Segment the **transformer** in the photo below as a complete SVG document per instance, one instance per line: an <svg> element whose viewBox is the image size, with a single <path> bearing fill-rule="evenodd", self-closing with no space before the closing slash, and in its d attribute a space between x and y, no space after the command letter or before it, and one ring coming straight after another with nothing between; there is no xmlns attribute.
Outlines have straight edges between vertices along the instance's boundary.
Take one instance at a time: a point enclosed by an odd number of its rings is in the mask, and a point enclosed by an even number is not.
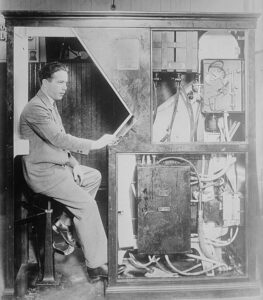
<svg viewBox="0 0 263 300"><path fill-rule="evenodd" d="M150 165L137 166L138 208L138 251L142 253L155 254L170 254L189 251L191 247L190 242L191 213L190 204L191 193L190 188L190 167L185 165L175 166Z"/></svg>

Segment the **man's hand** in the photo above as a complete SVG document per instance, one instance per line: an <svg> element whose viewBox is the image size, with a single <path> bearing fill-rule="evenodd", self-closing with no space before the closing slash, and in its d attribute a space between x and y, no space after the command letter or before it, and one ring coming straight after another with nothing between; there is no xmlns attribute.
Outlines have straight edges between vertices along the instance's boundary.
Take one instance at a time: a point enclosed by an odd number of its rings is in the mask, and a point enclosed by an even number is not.
<svg viewBox="0 0 263 300"><path fill-rule="evenodd" d="M72 170L74 179L76 183L80 186L81 186L83 179L84 175L80 165L78 164L74 166Z"/></svg>
<svg viewBox="0 0 263 300"><path fill-rule="evenodd" d="M100 138L97 140L92 142L92 144L91 149L94 150L103 148L108 145L113 145L116 141L117 140L116 136L108 134L103 135L101 138Z"/></svg>

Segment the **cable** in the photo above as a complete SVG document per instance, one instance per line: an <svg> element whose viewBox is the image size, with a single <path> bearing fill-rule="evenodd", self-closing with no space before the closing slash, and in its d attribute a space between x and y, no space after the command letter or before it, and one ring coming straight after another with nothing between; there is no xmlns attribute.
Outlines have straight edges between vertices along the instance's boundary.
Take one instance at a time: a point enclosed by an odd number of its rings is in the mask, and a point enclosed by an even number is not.
<svg viewBox="0 0 263 300"><path fill-rule="evenodd" d="M211 243L213 246L218 247L224 247L230 245L235 239L238 233L239 229L240 228L236 227L236 230L232 238L226 241L219 240L207 239L209 243Z"/></svg>
<svg viewBox="0 0 263 300"><path fill-rule="evenodd" d="M206 257L210 259L214 259L214 257L209 251L207 248L204 231L203 228L203 222L204 224L203 217L203 211L201 210L199 210L198 215L198 233L199 243L200 249L204 255Z"/></svg>
<svg viewBox="0 0 263 300"><path fill-rule="evenodd" d="M171 140L171 136L173 125L175 118L177 110L179 100L179 96L180 92L179 93L180 87L178 87L176 93L172 96L174 96L174 105L171 119L169 124L166 130L167 132L165 136L159 141L162 142L170 142Z"/></svg>
<svg viewBox="0 0 263 300"><path fill-rule="evenodd" d="M220 264L226 267L228 266L224 263L217 261L213 259L211 259L197 255L191 254L186 254L188 257L193 258L198 260L202 260L210 263L218 265Z"/></svg>
<svg viewBox="0 0 263 300"><path fill-rule="evenodd" d="M231 156L232 155L228 155L227 158L226 166L222 169L218 171L212 175L210 176L206 175L202 175L201 180L201 181L205 182L214 181L218 179L224 175L230 167L232 164L236 162L236 158Z"/></svg>
<svg viewBox="0 0 263 300"><path fill-rule="evenodd" d="M144 264L143 264L138 261L137 260L132 253L129 253L130 258L129 256L130 261L134 266L138 268L145 269L148 271L149 271L151 270L147 267L154 263L158 262L160 259L161 258L156 258L155 255L151 257L152 256L148 255L149 262Z"/></svg>
<svg viewBox="0 0 263 300"><path fill-rule="evenodd" d="M185 90L185 88L180 86L180 95L181 95L187 109L190 121L190 141L193 141L194 133L194 115L191 103L189 103L188 95L187 94Z"/></svg>
<svg viewBox="0 0 263 300"><path fill-rule="evenodd" d="M153 123L154 123L156 118L157 112L158 101L157 100L157 86L156 88L157 83L153 80Z"/></svg>
<svg viewBox="0 0 263 300"><path fill-rule="evenodd" d="M168 255L165 255L165 258L168 264L172 270L179 274L183 276L196 276L201 275L205 273L209 272L217 268L222 266L223 264L221 263L217 264L212 267L205 270L200 271L198 272L194 272L192 273L188 271L188 273L186 270L182 271L176 268L171 262Z"/></svg>

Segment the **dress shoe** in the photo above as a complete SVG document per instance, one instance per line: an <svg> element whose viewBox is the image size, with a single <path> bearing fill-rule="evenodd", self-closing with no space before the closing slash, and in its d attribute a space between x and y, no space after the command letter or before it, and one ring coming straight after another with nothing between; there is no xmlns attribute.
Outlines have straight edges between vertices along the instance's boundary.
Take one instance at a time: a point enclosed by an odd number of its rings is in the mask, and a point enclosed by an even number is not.
<svg viewBox="0 0 263 300"><path fill-rule="evenodd" d="M76 242L74 238L73 237L72 233L70 231L69 226L66 225L62 223L60 219L58 219L52 226L53 231L60 235L65 241L66 243L72 247L74 247L76 246Z"/></svg>
<svg viewBox="0 0 263 300"><path fill-rule="evenodd" d="M97 281L104 278L105 280L108 276L108 265L106 264L103 265L97 268L88 268L87 266L87 272L89 276L89 277L92 281L93 282ZM125 270L126 269L126 265L122 264L123 265L118 265L117 275L118 273L118 275L122 274Z"/></svg>
<svg viewBox="0 0 263 300"><path fill-rule="evenodd" d="M109 265L105 264L101 266L96 268L91 268L87 267L87 272L89 276L89 277L92 281L93 282L97 281L104 278L105 280L108 276L108 266Z"/></svg>
<svg viewBox="0 0 263 300"><path fill-rule="evenodd" d="M62 242L58 242L60 243L54 242L53 243L53 249L58 253L62 255L66 255L65 256L72 254L74 252L75 248L64 241Z"/></svg>

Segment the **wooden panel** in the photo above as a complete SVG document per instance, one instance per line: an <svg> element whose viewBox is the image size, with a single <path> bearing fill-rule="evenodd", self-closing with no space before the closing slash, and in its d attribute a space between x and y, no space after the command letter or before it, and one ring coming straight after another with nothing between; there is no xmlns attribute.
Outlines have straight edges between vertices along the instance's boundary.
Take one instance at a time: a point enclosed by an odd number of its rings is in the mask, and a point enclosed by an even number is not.
<svg viewBox="0 0 263 300"><path fill-rule="evenodd" d="M47 0L31 0L30 3L30 5L31 9L44 10L50 10L50 8L52 1L51 1ZM53 2L59 2L60 4L60 6L62 6L64 1L63 2L61 1L53 1Z"/></svg>
<svg viewBox="0 0 263 300"><path fill-rule="evenodd" d="M133 137L133 141L129 140L129 145L138 144L138 140L150 140L150 73L150 57L149 55L150 51L149 30L130 28L128 29L120 28L76 28L76 31L86 49L98 64L100 69L116 91L126 106L133 115L137 122L133 129L121 142ZM120 51L120 49L125 49L124 45L135 45L134 51ZM137 126L143 128L143 130L137 130ZM100 39L96 38L100 35ZM105 48L108 51L105 53Z"/></svg>
<svg viewBox="0 0 263 300"><path fill-rule="evenodd" d="M3 9L8 9L15 10L13 9L19 10L30 9L31 5L30 4L31 0L2 0L4 1L0 1L1 2L2 2Z"/></svg>
<svg viewBox="0 0 263 300"><path fill-rule="evenodd" d="M111 1L107 0L92 0L92 10L95 11L101 11L99 10L105 11L110 10L111 5Z"/></svg>
<svg viewBox="0 0 263 300"><path fill-rule="evenodd" d="M72 1L70 0L57 1L47 0L30 0L30 9L33 10L64 10L62 9L68 10L72 10Z"/></svg>
<svg viewBox="0 0 263 300"><path fill-rule="evenodd" d="M104 12L104 11L91 12L87 11L76 11L72 12L68 11L53 11L45 12L40 10L38 11L5 11L3 14L9 26L35 26L50 27L51 25L55 27L90 28L123 28L161 28L181 28L194 30L195 28L210 29L230 29L232 30L242 28L252 29L256 27L256 21L260 14L248 13L197 13L169 12L164 13L154 12L120 12L117 14L111 11Z"/></svg>
<svg viewBox="0 0 263 300"><path fill-rule="evenodd" d="M0 86L0 173L0 215L4 214L4 203L3 198L5 182L5 158L4 152L5 154L6 136L6 125L7 127L6 120L6 71L7 71L6 67L6 63L0 63L0 79L1 77Z"/></svg>
<svg viewBox="0 0 263 300"><path fill-rule="evenodd" d="M189 11L195 12L208 11L212 12L216 11L220 12L227 11L234 11L238 12L243 11L258 11L255 3L251 4L244 0L243 1L235 0L230 1L224 0L226 1L192 0L183 1L177 0L153 0L155 1L148 0L144 1L138 0L123 0L121 1L115 1L116 10L125 11L163 11L176 12L180 11L191 12ZM107 0L98 1L94 0L66 0L62 1L42 0L2 0L0 3L0 10L65 10L69 11L86 10L93 10L91 11L101 10L105 11L110 10L111 1Z"/></svg>
<svg viewBox="0 0 263 300"><path fill-rule="evenodd" d="M160 11L161 3L163 1L157 0L145 0L140 2L142 2L142 11Z"/></svg>
<svg viewBox="0 0 263 300"><path fill-rule="evenodd" d="M120 0L122 1L118 1L116 2L115 0L116 10L125 11L130 11L131 9L131 7L132 5L130 0Z"/></svg>
<svg viewBox="0 0 263 300"><path fill-rule="evenodd" d="M20 28L15 28L14 31L15 36L14 43L14 67L13 71L14 73L14 135L15 139L14 146L14 150L16 153L17 149L16 141L20 135L19 132L19 121L20 115L23 109L27 102L28 92L26 88L28 81L28 72L27 70L28 66L27 62L28 58L28 39Z"/></svg>
<svg viewBox="0 0 263 300"><path fill-rule="evenodd" d="M7 87L6 106L4 111L6 123L6 129L5 134L6 138L5 151L4 153L5 157L5 164L4 168L5 174L5 181L6 179L4 197L6 221L4 230L5 234L4 240L5 242L5 247L3 255L5 264L4 266L5 284L5 289L4 294L10 295L13 291L14 285L14 238L13 240L14 232L14 173L13 148L13 135L14 131L13 124L13 115L14 111L13 107L14 103L13 101L14 97L13 90L14 83L13 72L13 48L14 32L12 27L7 29L7 47L9 50L7 58L7 82L6 89Z"/></svg>
<svg viewBox="0 0 263 300"><path fill-rule="evenodd" d="M9 0L4 0L0 1L0 10L7 10L12 9L13 6L11 4Z"/></svg>
<svg viewBox="0 0 263 300"><path fill-rule="evenodd" d="M202 12L206 11L213 12L217 11L224 12L234 11L238 12L245 11L257 11L256 5L245 0L234 0L230 1L226 0L221 1L213 0L187 0L183 1L177 0L143 0L145 1L137 0L123 0L119 1L115 1L116 10L127 11L163 11L176 12L181 11L190 12ZM75 11L79 10L106 11L110 11L111 1L107 0L66 0L62 1L56 0L4 0L0 0L0 10L58 10Z"/></svg>
<svg viewBox="0 0 263 300"><path fill-rule="evenodd" d="M189 0L191 1L190 6L190 11L193 12L201 12L199 11L206 12L220 12L224 11L231 12L238 12L245 11L244 8L244 1L246 0L239 1L241 0L230 0L232 1L227 0L223 0L219 1L215 0L197 0L199 1L193 0Z"/></svg>
<svg viewBox="0 0 263 300"><path fill-rule="evenodd" d="M142 9L142 1L138 0L135 0L131 1L131 10L134 11L141 11Z"/></svg>
<svg viewBox="0 0 263 300"><path fill-rule="evenodd" d="M256 150L256 120L255 118L256 114L255 91L255 58L254 54L255 40L255 30L250 30L246 37L246 42L250 47L247 52L247 75L248 97L249 104L248 111L248 141L249 145L248 160L248 169L247 174L249 174L247 180L249 200L249 208L247 214L247 221L246 225L248 229L247 240L247 245L253 245L253 240L255 232L253 229L256 228L257 217L260 213L259 206L257 179L257 173ZM251 274L251 278L255 278L255 273L253 273L253 268L255 271L256 263L255 247L249 247L248 252L248 274Z"/></svg>
<svg viewBox="0 0 263 300"><path fill-rule="evenodd" d="M191 11L191 0L179 1L181 0L172 0L174 1L170 1L170 6L169 11L184 11L188 12L186 11ZM199 12L202 10L197 10L197 12ZM212 9L211 11L213 11Z"/></svg>
<svg viewBox="0 0 263 300"><path fill-rule="evenodd" d="M92 0L80 0L76 1L72 1L72 9L75 10L92 10Z"/></svg>
<svg viewBox="0 0 263 300"><path fill-rule="evenodd" d="M28 94L29 100L36 94L39 89L40 86L38 76L38 71L42 64L36 63L29 63L29 69L28 86Z"/></svg>
<svg viewBox="0 0 263 300"><path fill-rule="evenodd" d="M169 0L162 0L160 4L160 11L166 12L170 11L171 7L171 2L173 1Z"/></svg>

